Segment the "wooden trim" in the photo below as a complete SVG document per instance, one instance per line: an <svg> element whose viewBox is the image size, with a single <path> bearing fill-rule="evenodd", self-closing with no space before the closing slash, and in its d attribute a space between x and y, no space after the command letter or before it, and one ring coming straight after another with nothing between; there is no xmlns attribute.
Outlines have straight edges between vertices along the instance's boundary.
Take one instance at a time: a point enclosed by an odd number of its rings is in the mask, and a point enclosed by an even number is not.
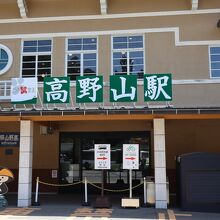
<svg viewBox="0 0 220 220"><path fill-rule="evenodd" d="M168 120L188 120L193 119L197 120L198 118L198 120L209 119L220 119L220 114L180 114L178 115L172 114L168 115L163 115L163 117L160 117ZM155 117L153 118L158 118L156 117Z"/></svg>
<svg viewBox="0 0 220 220"><path fill-rule="evenodd" d="M140 120L152 120L158 118L163 118L166 120L188 120L193 119L197 120L216 119L220 119L220 114L152 114L125 114L121 115L76 115L72 116L68 115L60 116L49 115L39 116L0 116L0 121L3 122L17 122L21 120L30 120L36 122L57 121L122 121L127 120L131 121Z"/></svg>
<svg viewBox="0 0 220 220"><path fill-rule="evenodd" d="M69 116L23 116L19 119L23 120L42 121L112 121L119 120L117 121L128 120L151 120L155 118L162 118L170 120L181 119L220 119L220 114L185 114L177 115L173 114L167 115L162 114L150 115L143 114L139 115L140 114L136 115L97 115Z"/></svg>
<svg viewBox="0 0 220 220"><path fill-rule="evenodd" d="M20 116L0 116L0 122L19 122L20 120Z"/></svg>

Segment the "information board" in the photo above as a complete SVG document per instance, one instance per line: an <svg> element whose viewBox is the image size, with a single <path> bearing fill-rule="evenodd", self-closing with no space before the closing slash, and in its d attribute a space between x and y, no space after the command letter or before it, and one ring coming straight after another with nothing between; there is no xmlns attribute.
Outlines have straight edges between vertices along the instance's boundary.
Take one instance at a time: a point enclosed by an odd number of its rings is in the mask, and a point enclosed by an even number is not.
<svg viewBox="0 0 220 220"><path fill-rule="evenodd" d="M20 138L20 134L17 132L0 132L0 148L1 146L5 147L10 146L10 147L14 146L19 147Z"/></svg>
<svg viewBox="0 0 220 220"><path fill-rule="evenodd" d="M110 148L110 144L95 144L95 152L94 150L95 154L95 169L111 169L111 159Z"/></svg>
<svg viewBox="0 0 220 220"><path fill-rule="evenodd" d="M123 144L123 169L127 169L131 170L135 169L139 169L139 144Z"/></svg>

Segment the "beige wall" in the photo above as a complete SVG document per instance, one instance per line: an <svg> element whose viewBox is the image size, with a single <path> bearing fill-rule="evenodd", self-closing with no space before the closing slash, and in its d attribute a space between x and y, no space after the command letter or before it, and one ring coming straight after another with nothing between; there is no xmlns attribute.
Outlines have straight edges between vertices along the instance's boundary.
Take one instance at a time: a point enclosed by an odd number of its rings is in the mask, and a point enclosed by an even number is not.
<svg viewBox="0 0 220 220"><path fill-rule="evenodd" d="M109 13L125 13L144 12L163 11L164 11L185 10L190 9L190 3L186 0L182 1L172 0L165 0L167 1L161 0L135 0L110 0L108 1L109 9Z"/></svg>
<svg viewBox="0 0 220 220"><path fill-rule="evenodd" d="M145 36L146 73L173 72L173 79L205 79L209 78L209 55L207 46L175 46L174 33L168 33L147 33ZM111 72L111 35L98 36L98 62L99 60L98 71L100 75L105 75L104 81L108 81L108 77ZM65 37L55 37L53 40L52 65L52 76L63 76L65 71ZM8 46L13 55L13 64L8 72L0 76L0 80L6 80L12 77L20 77L20 64L21 58L20 54L21 48L21 40L17 39L18 40L0 40L0 44Z"/></svg>
<svg viewBox="0 0 220 220"><path fill-rule="evenodd" d="M147 73L160 73L171 72L173 75L173 79L206 79L210 78L209 73L209 54L207 46L175 46L175 39L173 33L150 33L146 35L146 67Z"/></svg>
<svg viewBox="0 0 220 220"><path fill-rule="evenodd" d="M98 38L99 46L98 54L99 64L98 72L100 75L104 75L104 81L109 81L109 77L108 77L111 73L111 36L109 35L105 35L107 36L101 36Z"/></svg>
<svg viewBox="0 0 220 220"><path fill-rule="evenodd" d="M91 15L97 15L101 14L100 7L100 0L76 0L72 1L66 0L59 1L61 0L26 0L28 11L28 17L40 17L63 16ZM147 12L164 11L170 11L191 10L191 0L153 0L108 0L108 14L129 13ZM0 0L0 18L20 18L19 10L16 0ZM199 0L199 9L220 8L220 4L218 0Z"/></svg>
<svg viewBox="0 0 220 220"><path fill-rule="evenodd" d="M84 20L74 20L43 22L27 22L0 24L0 35L14 34L15 35L22 34L71 32L82 32L99 31L118 30L162 28L179 27L180 41L190 41L219 40L219 29L215 26L219 18L219 13L207 14L168 16L110 19ZM209 68L209 47L200 45L196 46L175 46L175 33L168 30L164 30L164 32L156 33L145 33L145 73L172 73L174 80L195 79L210 79ZM201 107L220 106L219 97L219 88L218 84L200 84L196 85L173 85L173 99L172 104L176 107ZM133 0L122 0L109 0L109 10L116 13L122 12L123 10L128 11L132 8L137 11L145 7L150 11L159 10L159 7L166 9L166 7L175 9L176 8L184 9L190 7L190 1L181 1L169 0L165 3L161 0L154 1L150 0L144 1L140 0L139 5ZM104 76L104 82L109 81L109 76L111 73L111 35L100 35L98 38L98 73ZM65 43L66 37L53 37L52 70L52 76L63 76L65 72ZM0 44L4 44L10 48L13 54L14 63L8 72L0 76L0 80L9 80L13 77L20 77L21 43L21 39L8 39L0 40ZM43 0L29 0L27 2L33 16L37 15L41 10ZM198 5L202 7L218 7L218 2L214 0L209 1L201 0ZM52 14L54 10L59 12L60 5L60 1L46 1L43 3L54 4L47 13ZM75 11L78 7L83 8L86 4L86 0L81 1L76 7L72 1L67 8L67 0L63 7L70 11L73 6ZM143 101L143 89L140 85L139 92L138 104L147 105ZM94 11L99 1L95 1L94 5L89 10ZM105 94L105 103L109 100L108 90ZM75 103L75 90L72 88L72 96ZM0 3L0 5L6 7L6 3ZM34 35L32 39L37 39ZM8 4L12 4L11 0ZM126 103L124 105L131 105Z"/></svg>
<svg viewBox="0 0 220 220"><path fill-rule="evenodd" d="M65 38L63 37L56 37L58 38L53 38L53 44L52 61L52 76L64 76L65 64Z"/></svg>
<svg viewBox="0 0 220 220"><path fill-rule="evenodd" d="M179 80L210 79L209 66L209 46L175 46L175 42L174 33L163 32L161 33L145 33L145 73L172 73L173 80ZM173 98L172 105L175 107L216 107L220 105L219 90L219 84L189 84L187 85L173 85ZM104 82L109 82L109 77L111 73L111 35L98 36L98 73L104 76ZM53 40L52 67L52 76L64 76L65 72L65 37L55 37ZM12 66L8 72L0 76L0 80L9 80L13 77L20 77L20 61L21 57L20 55L21 47L20 49L21 40L1 40L0 42L10 48L13 54L14 61ZM104 94L104 104L111 107L113 103L109 103L109 87L105 87ZM143 100L143 86L139 86L138 91L139 96L137 104L140 105L146 105ZM77 106L75 99L75 88L72 88L72 95L74 106ZM132 103L123 103L124 106L132 106ZM39 92L42 100L42 90L40 87ZM40 99L38 99L38 106L41 107ZM70 107L71 103L67 105ZM98 106L95 103L94 106Z"/></svg>
<svg viewBox="0 0 220 220"><path fill-rule="evenodd" d="M20 15L18 7L16 3L16 1L12 0L5 0L7 1L1 0L0 3L0 19L18 18L20 17Z"/></svg>
<svg viewBox="0 0 220 220"><path fill-rule="evenodd" d="M31 17L41 17L59 16L82 15L99 14L100 11L99 6L99 0L94 0L90 1L86 0L76 0L72 1L66 0L58 1L60 0L56 0L50 1L52 0L27 0L28 12L28 16Z"/></svg>
<svg viewBox="0 0 220 220"><path fill-rule="evenodd" d="M205 9L216 8L220 8L220 1L218 0L199 0L199 9Z"/></svg>
<svg viewBox="0 0 220 220"><path fill-rule="evenodd" d="M29 12L29 16L32 17L60 16L67 15L83 15L100 14L100 0L75 0L77 1L62 0L62 2L55 0L56 1L42 0L27 0ZM167 0L166 2L163 0L137 0L121 0L108 0L108 13L111 14L121 13L142 12L162 11L185 10L190 9L190 4L187 0L183 1L173 0ZM47 5L47 7L42 7L43 5Z"/></svg>
<svg viewBox="0 0 220 220"><path fill-rule="evenodd" d="M95 31L118 30L141 29L161 28L178 27L180 28L180 41L201 40L219 40L219 29L216 24L219 19L218 13L214 14L205 14L189 15L167 16L142 17L136 18L121 18L107 19L85 20L60 21L40 22L29 22L0 24L0 33L5 35L18 34L29 34L65 32L90 32Z"/></svg>
<svg viewBox="0 0 220 220"><path fill-rule="evenodd" d="M173 100L172 104L176 107L204 107L216 107L220 106L219 85L220 84L192 84L190 85L174 85L173 88Z"/></svg>

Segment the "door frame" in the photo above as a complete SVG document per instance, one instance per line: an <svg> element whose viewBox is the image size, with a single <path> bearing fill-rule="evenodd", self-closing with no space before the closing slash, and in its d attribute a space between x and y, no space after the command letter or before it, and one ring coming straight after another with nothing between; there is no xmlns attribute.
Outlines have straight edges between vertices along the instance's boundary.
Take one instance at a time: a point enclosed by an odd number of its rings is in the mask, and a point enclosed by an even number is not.
<svg viewBox="0 0 220 220"><path fill-rule="evenodd" d="M105 135L105 138L109 138L116 135L116 136L121 137L122 134L126 137L129 133L131 137L132 136L138 135L142 137L148 137L149 139L149 170L151 170L151 150L152 146L151 139L151 131L104 131L100 132L94 131L85 131L87 132L80 131L74 132L76 131L64 131L59 133L59 155L58 153L59 169L58 167L59 178L58 182L61 183L61 168L60 161L61 145L61 141L62 137L69 137L73 138L73 141L76 138L91 137L91 134L93 134L93 137L97 138L99 137L103 137L103 134L107 134L108 136L106 137ZM82 155L82 148L80 144L79 169L79 173L80 171L79 177L79 181L82 181L83 173L82 174L83 170L82 161L83 160Z"/></svg>

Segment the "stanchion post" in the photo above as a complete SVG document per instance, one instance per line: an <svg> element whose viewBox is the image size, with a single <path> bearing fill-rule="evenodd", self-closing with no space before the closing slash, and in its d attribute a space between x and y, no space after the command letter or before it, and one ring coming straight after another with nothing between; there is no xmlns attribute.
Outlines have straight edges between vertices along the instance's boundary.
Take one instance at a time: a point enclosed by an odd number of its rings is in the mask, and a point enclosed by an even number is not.
<svg viewBox="0 0 220 220"><path fill-rule="evenodd" d="M83 204L81 205L85 206L89 206L90 204L88 201L88 192L87 187L88 181L87 183L87 178L86 176L84 181L85 193L85 200Z"/></svg>
<svg viewBox="0 0 220 220"><path fill-rule="evenodd" d="M129 170L129 174L130 182L129 180L130 184L130 192L129 195L130 193L129 197L131 200L132 196L132 169Z"/></svg>
<svg viewBox="0 0 220 220"><path fill-rule="evenodd" d="M39 206L40 204L38 200L38 196L39 186L39 177L37 177L36 182L36 188L35 197L35 201L33 202L33 206Z"/></svg>
<svg viewBox="0 0 220 220"><path fill-rule="evenodd" d="M146 183L146 177L144 177L144 185L143 183L144 187L144 202L142 206L143 207L147 207L147 196Z"/></svg>

